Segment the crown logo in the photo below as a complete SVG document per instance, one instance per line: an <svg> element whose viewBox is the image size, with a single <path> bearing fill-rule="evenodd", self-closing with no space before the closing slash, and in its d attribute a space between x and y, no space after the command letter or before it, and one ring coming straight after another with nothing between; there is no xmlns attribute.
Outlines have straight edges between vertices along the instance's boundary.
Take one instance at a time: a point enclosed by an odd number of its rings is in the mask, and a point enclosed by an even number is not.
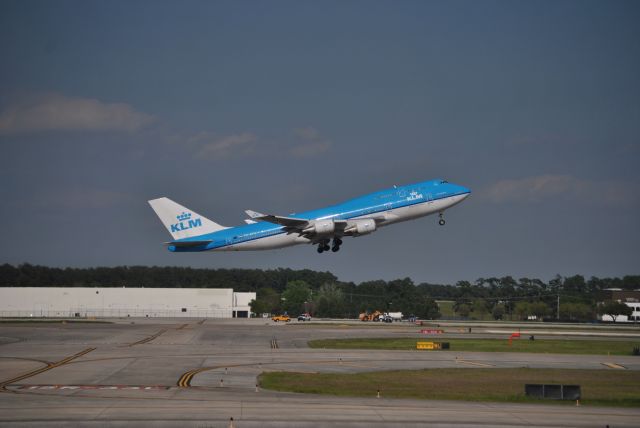
<svg viewBox="0 0 640 428"><path fill-rule="evenodd" d="M176 217L178 221L181 221L188 220L191 218L192 214L190 213L183 212L183 213L179 215Z"/></svg>

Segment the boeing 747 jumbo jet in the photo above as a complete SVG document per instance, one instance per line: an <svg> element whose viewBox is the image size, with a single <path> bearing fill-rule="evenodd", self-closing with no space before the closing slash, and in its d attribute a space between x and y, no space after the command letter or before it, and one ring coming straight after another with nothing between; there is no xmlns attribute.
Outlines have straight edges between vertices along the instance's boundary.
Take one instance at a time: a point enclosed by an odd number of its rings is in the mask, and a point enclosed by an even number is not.
<svg viewBox="0 0 640 428"><path fill-rule="evenodd" d="M268 250L306 243L317 245L317 252L339 251L344 236L356 237L369 234L384 226L438 213L440 226L446 224L443 215L445 210L463 201L470 193L470 189L442 180L433 180L405 186L398 186L349 200L339 204L316 210L280 216L247 210L246 226L224 227L188 209L165 197L148 201L174 239L167 243L169 251L178 252Z"/></svg>

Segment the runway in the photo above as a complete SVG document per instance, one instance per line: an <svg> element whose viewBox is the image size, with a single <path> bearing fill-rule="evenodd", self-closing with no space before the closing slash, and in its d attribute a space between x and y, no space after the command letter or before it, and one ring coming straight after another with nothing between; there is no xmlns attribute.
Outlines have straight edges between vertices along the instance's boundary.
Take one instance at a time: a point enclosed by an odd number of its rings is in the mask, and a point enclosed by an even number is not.
<svg viewBox="0 0 640 428"><path fill-rule="evenodd" d="M272 370L349 373L379 370L464 367L469 369L494 367L571 368L618 370L640 370L640 358L631 356L560 355L507 353L328 350L306 348L306 340L319 338L420 336L419 327L408 324L365 326L357 324L276 324L266 320L133 320L127 319L108 324L0 324L0 424L14 426L172 426L227 427L232 417L234 427L283 426L503 426L637 426L640 410L636 409L579 406L458 402L452 401L403 400L381 397L347 398L272 392L256 388L256 378L261 372Z"/></svg>

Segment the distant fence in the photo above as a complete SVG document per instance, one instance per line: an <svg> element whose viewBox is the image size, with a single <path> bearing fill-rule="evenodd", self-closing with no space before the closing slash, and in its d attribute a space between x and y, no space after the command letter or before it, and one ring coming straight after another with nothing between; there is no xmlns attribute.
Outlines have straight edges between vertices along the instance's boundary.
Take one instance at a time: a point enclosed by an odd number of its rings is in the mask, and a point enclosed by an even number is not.
<svg viewBox="0 0 640 428"><path fill-rule="evenodd" d="M133 308L72 308L66 311L42 309L30 310L16 310L0 311L0 317L5 318L15 317L24 318L118 318L134 317L137 318L152 317L173 318L179 317L182 318L231 318L235 315L233 309L193 310L188 308L184 312L180 309Z"/></svg>

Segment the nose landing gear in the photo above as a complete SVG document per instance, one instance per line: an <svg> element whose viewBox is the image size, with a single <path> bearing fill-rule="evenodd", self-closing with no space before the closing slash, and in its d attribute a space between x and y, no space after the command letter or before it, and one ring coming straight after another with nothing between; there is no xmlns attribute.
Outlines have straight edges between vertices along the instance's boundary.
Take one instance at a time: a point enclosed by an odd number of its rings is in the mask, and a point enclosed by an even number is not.
<svg viewBox="0 0 640 428"><path fill-rule="evenodd" d="M444 226L446 222L445 221L443 217L443 213L441 213L443 212L439 213L439 219L438 223L440 226Z"/></svg>

